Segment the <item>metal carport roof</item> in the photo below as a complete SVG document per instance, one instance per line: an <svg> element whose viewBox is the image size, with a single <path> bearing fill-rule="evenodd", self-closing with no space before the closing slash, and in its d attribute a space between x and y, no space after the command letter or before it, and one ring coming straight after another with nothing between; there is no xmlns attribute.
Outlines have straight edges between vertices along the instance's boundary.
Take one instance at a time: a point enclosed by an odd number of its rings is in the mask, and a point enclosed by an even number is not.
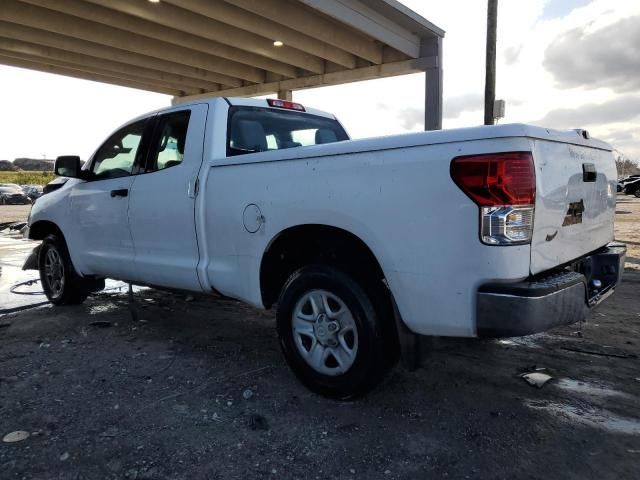
<svg viewBox="0 0 640 480"><path fill-rule="evenodd" d="M432 129L441 127L442 93L441 40L445 34L442 30L394 0L7 0L0 0L0 63L4 64L168 94L176 97L173 101L205 95L250 96L277 93L285 97L294 90L421 72L427 72L426 97L426 127Z"/></svg>

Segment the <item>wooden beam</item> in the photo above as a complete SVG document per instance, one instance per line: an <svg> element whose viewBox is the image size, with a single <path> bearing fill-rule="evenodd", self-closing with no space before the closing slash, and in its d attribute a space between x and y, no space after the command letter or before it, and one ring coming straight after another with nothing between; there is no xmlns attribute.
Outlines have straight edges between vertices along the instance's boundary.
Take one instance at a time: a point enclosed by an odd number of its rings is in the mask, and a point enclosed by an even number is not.
<svg viewBox="0 0 640 480"><path fill-rule="evenodd" d="M0 63L6 65L60 75L98 82L103 83L107 83L125 87L149 91L150 90L148 85L97 74L90 74L81 71L44 64L37 62L33 62L0 55ZM182 95L181 91L173 89L163 88L154 88L152 91L169 95L178 96Z"/></svg>
<svg viewBox="0 0 640 480"><path fill-rule="evenodd" d="M95 73L116 78L127 79L142 83L147 83L151 86L164 87L177 90L181 90L188 94L196 94L204 92L201 85L188 85L182 77L115 62L100 60L87 56L65 51L17 41L0 37L0 49L3 55L30 61L80 70L89 73ZM220 89L214 86L214 90Z"/></svg>
<svg viewBox="0 0 640 480"><path fill-rule="evenodd" d="M248 97L272 94L285 90L298 90L370 80L427 71L438 68L438 58L434 56L366 67L362 68L300 78L217 91L197 95L173 98L173 104L218 96L229 96Z"/></svg>
<svg viewBox="0 0 640 480"><path fill-rule="evenodd" d="M109 25L114 25L147 36L206 53L292 78L297 74L296 68L289 64L247 51L241 48L248 39L242 38L231 46L220 40L225 38L224 33L217 30L205 18L182 9L163 4L154 5L126 0L84 0L92 3L77 6L78 10L88 11L84 18Z"/></svg>
<svg viewBox="0 0 640 480"><path fill-rule="evenodd" d="M420 47L420 38L416 35L369 7L359 0L297 0L308 6L343 23L348 26L363 32L382 43L388 45L412 58L418 58Z"/></svg>
<svg viewBox="0 0 640 480"><path fill-rule="evenodd" d="M214 41L215 49L209 46L209 53L249 64L259 64L260 68L292 78L296 76L296 67L318 73L323 72L323 63L321 59L292 48L278 49L273 47L273 40L257 35L251 31L243 31L218 21L163 2L154 5L147 2L132 2L128 0L86 0L92 3L112 9L112 13L124 12L129 18L128 24L145 19L150 26L147 30L168 29L166 40L172 43L181 42L199 50L206 51L206 45ZM57 0L37 0L49 2L58 4ZM99 10L98 6L89 6L92 10ZM144 31L134 30L140 34L147 35Z"/></svg>
<svg viewBox="0 0 640 480"><path fill-rule="evenodd" d="M164 72L186 77L190 83L195 82L205 90L218 89L217 79L219 75L204 70L192 67L129 52L119 49L107 47L65 36L11 23L0 21L0 32L5 36L17 40L85 55L101 60L111 61L125 64L129 66L138 66L157 71L159 75Z"/></svg>
<svg viewBox="0 0 640 480"><path fill-rule="evenodd" d="M315 12L310 8L303 5L296 1L286 0L270 0L266 2L262 0L225 0L226 2L268 19L322 41L337 48L343 49L355 55L365 59L375 64L380 64L382 60L382 47L369 37Z"/></svg>
<svg viewBox="0 0 640 480"><path fill-rule="evenodd" d="M163 57L173 54L184 59L191 57L197 62L196 66L220 73L252 82L263 82L265 75L262 70L236 61L220 57L218 53L225 53L229 56L237 55L242 52L238 50L230 52L228 47L182 32L168 28L105 8L76 0L21 0L19 1L67 15L67 22L76 23L87 21L96 23L92 24L111 29L112 34L115 27L120 37L124 36L126 41L148 47L161 47Z"/></svg>
<svg viewBox="0 0 640 480"><path fill-rule="evenodd" d="M310 36L278 23L272 20L252 13L227 3L223 0L164 0L165 3L170 3L179 7L238 28L244 31L253 32L272 41L280 39L285 45L329 61L346 68L354 68L356 64L355 56L340 48L335 47ZM99 0L104 3L109 0Z"/></svg>
<svg viewBox="0 0 640 480"><path fill-rule="evenodd" d="M224 85L237 87L242 85L241 78L248 76L252 77L253 81L260 81L265 77L259 74L259 70L247 67L201 53L165 42L155 40L129 32L61 13L48 9L11 0L3 0L0 10L0 19L6 21L20 24L124 50L188 65L217 73L219 82ZM237 78L230 75L243 74ZM258 73L257 78L253 73Z"/></svg>

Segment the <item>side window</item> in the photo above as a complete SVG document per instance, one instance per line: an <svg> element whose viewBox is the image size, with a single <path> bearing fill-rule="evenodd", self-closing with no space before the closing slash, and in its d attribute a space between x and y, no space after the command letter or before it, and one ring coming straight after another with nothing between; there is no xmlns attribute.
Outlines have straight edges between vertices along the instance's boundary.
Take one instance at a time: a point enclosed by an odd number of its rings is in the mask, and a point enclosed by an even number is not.
<svg viewBox="0 0 640 480"><path fill-rule="evenodd" d="M182 163L184 156L186 139L190 116L190 110L184 110L159 116L150 151L149 164L148 171L156 171L172 167Z"/></svg>
<svg viewBox="0 0 640 480"><path fill-rule="evenodd" d="M112 135L98 150L95 155L91 167L92 172L96 178L113 178L131 175L136 158L139 153L139 149L147 121L146 119L128 125Z"/></svg>

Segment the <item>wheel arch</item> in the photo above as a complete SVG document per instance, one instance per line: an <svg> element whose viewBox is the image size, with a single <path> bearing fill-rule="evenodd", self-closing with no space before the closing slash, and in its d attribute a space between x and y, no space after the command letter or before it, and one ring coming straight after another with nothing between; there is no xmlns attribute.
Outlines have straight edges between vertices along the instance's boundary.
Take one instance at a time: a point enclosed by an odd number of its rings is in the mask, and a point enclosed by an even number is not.
<svg viewBox="0 0 640 480"><path fill-rule="evenodd" d="M47 236L51 234L59 235L66 241L65 237L62 231L58 225L48 220L40 220L35 222L29 226L29 239L36 240L43 240Z"/></svg>
<svg viewBox="0 0 640 480"><path fill-rule="evenodd" d="M300 267L314 263L331 265L351 274L360 279L382 281L385 277L382 267L376 255L366 242L357 235L345 229L325 224L300 224L283 229L271 239L263 253L260 265L260 291L263 305L268 309L276 302L286 281L292 273Z"/></svg>

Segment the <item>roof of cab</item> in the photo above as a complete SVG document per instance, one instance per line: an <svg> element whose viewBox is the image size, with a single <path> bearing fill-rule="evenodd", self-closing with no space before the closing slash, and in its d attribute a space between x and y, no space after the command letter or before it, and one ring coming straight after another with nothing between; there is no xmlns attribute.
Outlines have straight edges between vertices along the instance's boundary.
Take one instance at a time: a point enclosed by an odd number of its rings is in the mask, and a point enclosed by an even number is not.
<svg viewBox="0 0 640 480"><path fill-rule="evenodd" d="M275 107L273 107L268 104L267 99L262 99L239 97L225 97L231 106L247 106L254 107L271 108L279 110L288 110ZM328 112L313 108L310 108L303 104L306 113L324 117L332 119L336 119L335 115ZM295 111L299 113L303 113L296 110Z"/></svg>

